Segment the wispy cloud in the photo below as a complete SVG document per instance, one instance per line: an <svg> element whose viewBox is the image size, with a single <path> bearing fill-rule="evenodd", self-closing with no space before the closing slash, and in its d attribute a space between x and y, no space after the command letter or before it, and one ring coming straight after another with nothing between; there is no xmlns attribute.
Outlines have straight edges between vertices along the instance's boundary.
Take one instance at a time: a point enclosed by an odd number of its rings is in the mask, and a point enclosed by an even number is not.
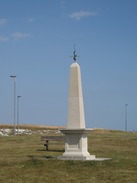
<svg viewBox="0 0 137 183"><path fill-rule="evenodd" d="M77 12L74 12L70 14L69 13L69 17L75 19L76 20L80 20L82 18L92 16L96 16L99 14L97 12L85 11L81 11Z"/></svg>
<svg viewBox="0 0 137 183"><path fill-rule="evenodd" d="M5 42L9 40L9 38L4 36L0 36L0 42Z"/></svg>
<svg viewBox="0 0 137 183"><path fill-rule="evenodd" d="M7 23L9 21L5 18L0 18L0 25L3 25Z"/></svg>
<svg viewBox="0 0 137 183"><path fill-rule="evenodd" d="M16 33L11 34L11 38L16 40L21 39L22 39L26 38L30 36L30 34L26 33L18 32L14 32Z"/></svg>
<svg viewBox="0 0 137 183"><path fill-rule="evenodd" d="M30 37L30 34L21 32L16 32L12 34L7 36L0 35L0 42L6 42L12 40L19 40L24 39Z"/></svg>

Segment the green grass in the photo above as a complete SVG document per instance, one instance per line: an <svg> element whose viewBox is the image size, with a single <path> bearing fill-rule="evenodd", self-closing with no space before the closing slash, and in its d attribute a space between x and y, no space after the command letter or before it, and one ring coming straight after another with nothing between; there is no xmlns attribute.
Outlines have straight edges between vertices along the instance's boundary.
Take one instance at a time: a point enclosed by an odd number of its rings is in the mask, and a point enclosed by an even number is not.
<svg viewBox="0 0 137 183"><path fill-rule="evenodd" d="M50 151L45 151L43 144L40 140L40 135L13 136L5 137L0 137L0 182L5 183L71 183L132 183L136 183L137 179L137 133L124 132L118 131L99 130L95 130L91 132L88 138L89 150L90 154L94 154L98 157L108 157L113 159L105 161L100 162L88 161L65 161L57 160L56 157L63 154L64 146L61 142L59 146L59 144L53 143L49 148Z"/></svg>

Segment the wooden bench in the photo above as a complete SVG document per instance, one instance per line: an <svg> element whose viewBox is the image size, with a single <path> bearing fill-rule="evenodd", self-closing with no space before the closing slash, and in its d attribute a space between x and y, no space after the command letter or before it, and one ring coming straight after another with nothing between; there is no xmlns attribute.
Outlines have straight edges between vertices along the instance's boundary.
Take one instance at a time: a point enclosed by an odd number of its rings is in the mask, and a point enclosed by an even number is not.
<svg viewBox="0 0 137 183"><path fill-rule="evenodd" d="M48 151L49 143L49 141L64 141L64 136L41 136L41 140L44 141L45 141L44 146L45 146L47 151Z"/></svg>

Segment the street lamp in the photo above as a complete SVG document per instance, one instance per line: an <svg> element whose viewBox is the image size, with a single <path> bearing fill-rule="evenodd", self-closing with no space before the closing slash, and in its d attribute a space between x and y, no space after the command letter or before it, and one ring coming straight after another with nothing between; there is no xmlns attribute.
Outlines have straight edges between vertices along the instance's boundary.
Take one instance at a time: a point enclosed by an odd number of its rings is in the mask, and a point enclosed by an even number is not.
<svg viewBox="0 0 137 183"><path fill-rule="evenodd" d="M127 108L128 104L125 104L125 131L127 131Z"/></svg>
<svg viewBox="0 0 137 183"><path fill-rule="evenodd" d="M19 100L21 96L17 96L17 123L18 135L19 133Z"/></svg>
<svg viewBox="0 0 137 183"><path fill-rule="evenodd" d="M14 125L13 134L16 135L16 75L10 75L10 77L14 79Z"/></svg>

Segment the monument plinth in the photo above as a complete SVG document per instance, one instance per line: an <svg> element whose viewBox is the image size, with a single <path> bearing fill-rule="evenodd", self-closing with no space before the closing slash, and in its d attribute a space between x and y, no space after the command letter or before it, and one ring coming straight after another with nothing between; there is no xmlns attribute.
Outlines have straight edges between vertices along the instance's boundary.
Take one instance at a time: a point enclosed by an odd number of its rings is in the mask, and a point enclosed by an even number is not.
<svg viewBox="0 0 137 183"><path fill-rule="evenodd" d="M87 149L88 149L87 136L87 134L92 130L88 129L65 129L60 131L65 135L65 153L64 151L63 156L60 156L59 159L74 160L91 160L95 159L95 155L90 155Z"/></svg>
<svg viewBox="0 0 137 183"><path fill-rule="evenodd" d="M90 129L86 129L85 126L84 106L83 103L82 86L81 79L81 74L80 67L76 61L76 57L75 50L74 51L74 55L73 60L74 58L74 63L71 64L70 69L70 78L69 89L68 108L68 120L66 129L59 130L65 135L65 151L62 156L59 156L58 159L75 160L91 160L95 159L95 155L90 155L88 151L88 149L87 134L92 130Z"/></svg>

